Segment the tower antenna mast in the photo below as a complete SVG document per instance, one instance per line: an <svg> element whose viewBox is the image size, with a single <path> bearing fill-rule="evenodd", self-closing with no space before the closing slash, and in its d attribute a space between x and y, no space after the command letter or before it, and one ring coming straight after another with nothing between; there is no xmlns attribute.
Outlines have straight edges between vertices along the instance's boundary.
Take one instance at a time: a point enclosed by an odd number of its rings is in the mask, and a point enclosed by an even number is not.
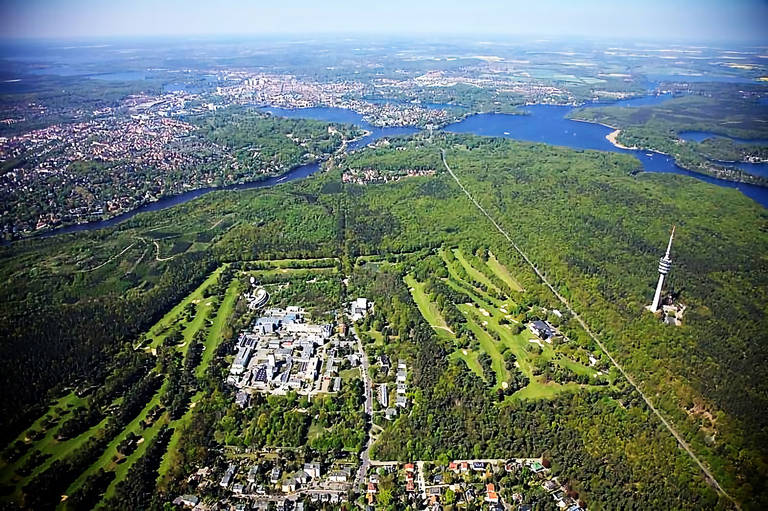
<svg viewBox="0 0 768 511"><path fill-rule="evenodd" d="M653 301L650 307L651 312L656 313L659 308L662 290L665 277L671 269L672 263L670 256L672 243L674 236L675 226L673 225L665 255L660 260L658 269L659 273L659 277Z"/></svg>

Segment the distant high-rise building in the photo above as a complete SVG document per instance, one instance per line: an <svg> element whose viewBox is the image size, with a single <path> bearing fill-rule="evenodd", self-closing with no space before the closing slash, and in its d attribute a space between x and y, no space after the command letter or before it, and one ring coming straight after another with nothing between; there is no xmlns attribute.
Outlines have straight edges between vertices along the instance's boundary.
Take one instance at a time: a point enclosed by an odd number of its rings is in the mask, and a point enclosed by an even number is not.
<svg viewBox="0 0 768 511"><path fill-rule="evenodd" d="M658 268L659 274L659 278L653 301L650 307L650 311L654 313L658 311L660 304L662 290L665 277L669 272L672 265L672 261L670 257L671 247L674 236L675 227L673 226L665 255L660 259Z"/></svg>

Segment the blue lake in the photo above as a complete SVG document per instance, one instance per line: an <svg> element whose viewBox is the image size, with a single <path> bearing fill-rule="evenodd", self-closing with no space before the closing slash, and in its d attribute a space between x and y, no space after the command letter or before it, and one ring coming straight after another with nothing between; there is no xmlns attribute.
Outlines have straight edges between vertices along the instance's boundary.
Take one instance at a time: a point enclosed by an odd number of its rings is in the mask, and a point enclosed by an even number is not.
<svg viewBox="0 0 768 511"><path fill-rule="evenodd" d="M644 96L629 98L615 101L590 103L590 106L609 106L632 107L647 106L659 104L676 96L666 93L668 94L651 94Z"/></svg>
<svg viewBox="0 0 768 511"><path fill-rule="evenodd" d="M757 80L745 76L725 75L715 75L713 74L701 75L665 74L646 74L647 80L654 82L685 82L690 83L709 82L732 83L756 83Z"/></svg>
<svg viewBox="0 0 768 511"><path fill-rule="evenodd" d="M478 114L446 127L446 131L457 133L468 133L486 136L504 137L581 149L588 149L615 152L632 155L639 159L645 172L672 173L685 175L720 186L735 188L762 205L768 208L768 189L752 185L726 181L691 172L676 165L673 158L662 154L636 150L621 149L614 146L605 138L613 129L601 125L570 120L564 117L572 108L564 106L536 105L525 108L531 115L519 116L503 114Z"/></svg>
<svg viewBox="0 0 768 511"><path fill-rule="evenodd" d="M739 144L752 145L761 145L768 146L768 139L747 139L732 137L726 135L709 132L695 131L683 131L678 134L683 140L690 141L701 142L709 138L718 137L727 138ZM764 163L732 162L725 162L714 160L718 163L728 166L737 168L751 174L768 177L768 164Z"/></svg>
<svg viewBox="0 0 768 511"><path fill-rule="evenodd" d="M768 188L721 180L686 170L676 165L673 158L662 154L643 151L617 148L605 138L613 129L601 125L570 120L564 117L572 108L564 106L536 105L525 108L531 114L523 117L504 114L482 114L471 116L458 123L447 126L446 131L458 133L470 133L486 136L504 137L581 149L589 149L614 152L633 155L641 161L644 172L673 173L685 175L720 186L735 188L762 205L768 208ZM765 164L753 164L752 173L765 176L768 168Z"/></svg>
<svg viewBox="0 0 768 511"><path fill-rule="evenodd" d="M601 125L570 120L564 117L574 108L569 106L533 105L524 108L528 115L490 114L476 114L443 128L447 132L499 137L564 146L572 148L607 151L633 155L641 162L643 172L682 174L719 186L737 189L768 209L768 188L722 180L691 172L677 166L672 158L663 154L617 148L605 138L613 129ZM253 182L217 188L213 187L197 189L176 196L164 198L108 220L64 227L39 235L44 237L61 234L113 226L142 212L155 211L184 203L208 193L219 190L239 190L270 187L278 184L308 177L320 169L319 162L298 167L281 176ZM328 122L351 123L368 130L370 134L348 145L348 150L358 149L384 137L403 136L418 133L420 129L413 127L375 127L365 121L362 115L347 109L319 107L296 109L265 107L259 110L283 117L316 119ZM665 101L669 96L660 95L618 101L610 104L618 106L641 106ZM752 173L764 175L768 166L758 163Z"/></svg>
<svg viewBox="0 0 768 511"><path fill-rule="evenodd" d="M140 71L123 71L119 72L102 73L87 75L88 78L105 81L142 81L146 79L145 73Z"/></svg>

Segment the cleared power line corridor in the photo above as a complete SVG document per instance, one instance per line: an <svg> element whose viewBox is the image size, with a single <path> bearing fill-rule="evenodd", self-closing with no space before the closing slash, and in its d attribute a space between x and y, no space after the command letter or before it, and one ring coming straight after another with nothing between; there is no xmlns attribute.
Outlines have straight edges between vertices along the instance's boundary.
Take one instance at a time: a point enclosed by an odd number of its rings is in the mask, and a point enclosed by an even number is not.
<svg viewBox="0 0 768 511"><path fill-rule="evenodd" d="M551 284L507 233L469 192L447 164L445 150L441 148L441 159L446 169L464 193L470 200L487 218L515 249L541 280L567 309L606 355L614 365L639 394L651 410L660 420L681 446L699 467L715 489L732 502L737 509L741 509L740 504L726 492L703 462L697 457L691 448L669 421L666 420L660 412L638 386L633 379L615 359L598 338L592 332L581 318L572 308L569 303Z"/></svg>

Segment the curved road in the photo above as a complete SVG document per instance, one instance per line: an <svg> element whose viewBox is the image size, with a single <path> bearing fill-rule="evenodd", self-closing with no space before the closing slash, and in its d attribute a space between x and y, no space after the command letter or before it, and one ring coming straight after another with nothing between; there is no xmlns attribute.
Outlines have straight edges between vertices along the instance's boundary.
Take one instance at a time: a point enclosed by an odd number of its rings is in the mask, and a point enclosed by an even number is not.
<svg viewBox="0 0 768 511"><path fill-rule="evenodd" d="M671 424L662 415L647 396L641 390L634 380L613 357L603 344L592 332L581 318L572 308L567 300L558 293L545 277L511 238L474 198L463 185L448 165L446 159L445 150L441 148L441 159L446 169L464 193L476 207L480 210L521 256L543 282L576 319L586 332L598 345L603 352L607 355L611 362L620 372L639 394L653 412L702 471L709 482L724 496L732 502L737 509L741 509L740 504L725 491L710 471L696 455L687 443Z"/></svg>

